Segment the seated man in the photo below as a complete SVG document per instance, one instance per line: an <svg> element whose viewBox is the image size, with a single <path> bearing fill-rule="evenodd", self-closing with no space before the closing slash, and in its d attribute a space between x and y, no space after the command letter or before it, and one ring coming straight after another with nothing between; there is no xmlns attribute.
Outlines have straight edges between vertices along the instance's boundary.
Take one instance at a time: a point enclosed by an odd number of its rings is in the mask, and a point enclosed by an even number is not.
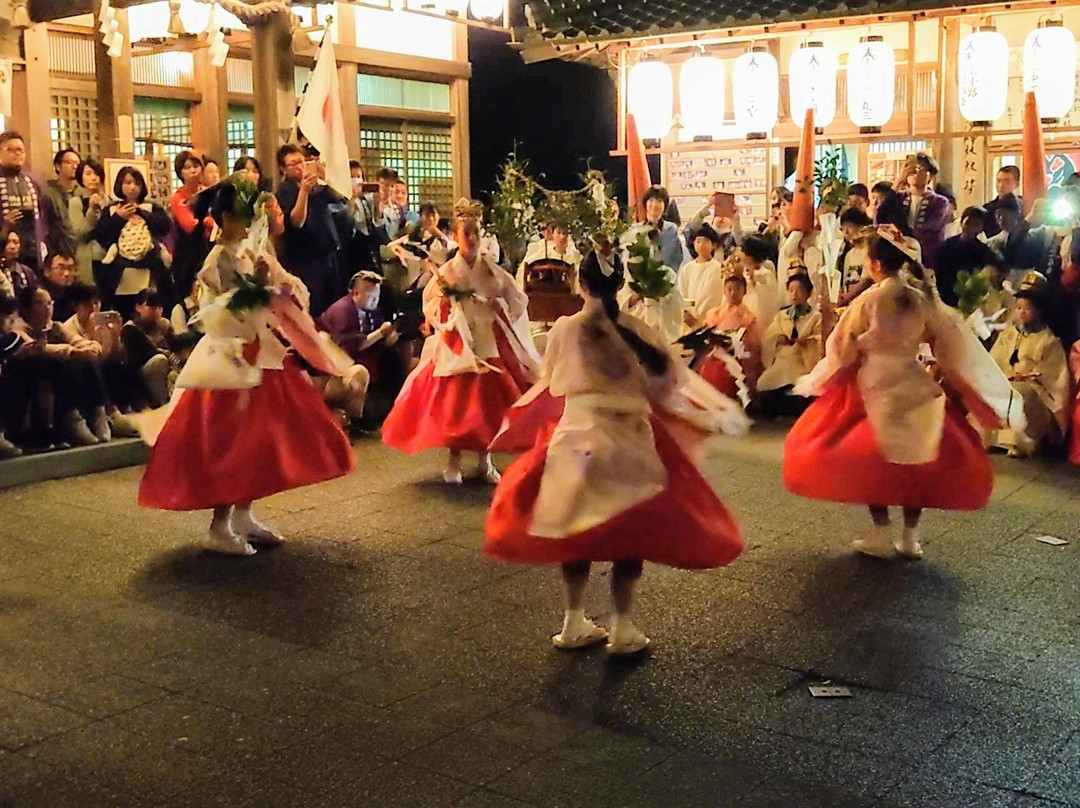
<svg viewBox="0 0 1080 808"><path fill-rule="evenodd" d="M135 296L134 317L123 325L121 334L125 363L131 368L137 370L142 380L151 407L163 406L169 399L168 379L171 366L170 340L172 336L171 324L164 317L164 300L158 292L152 289L144 289Z"/></svg>
<svg viewBox="0 0 1080 808"><path fill-rule="evenodd" d="M46 257L43 267L41 285L49 292L53 302L55 320L62 322L68 319L74 312L68 296L76 281L76 264L74 256L61 252L52 252Z"/></svg>
<svg viewBox="0 0 1080 808"><path fill-rule="evenodd" d="M369 413L369 419L374 420L388 411L405 381L406 367L401 353L395 349L400 336L379 305L382 278L376 273L364 270L355 274L350 281L349 293L335 302L318 319L317 324L320 329L328 333L335 343L368 371L373 393L379 398L374 416Z"/></svg>
<svg viewBox="0 0 1080 808"><path fill-rule="evenodd" d="M18 299L19 320L14 328L26 348L13 357L4 368L12 373L40 400L38 442L45 448L62 443L85 446L110 441L112 434L107 412L109 400L100 363L95 361L101 354L101 345L65 331L53 318L53 302L46 288L22 290Z"/></svg>

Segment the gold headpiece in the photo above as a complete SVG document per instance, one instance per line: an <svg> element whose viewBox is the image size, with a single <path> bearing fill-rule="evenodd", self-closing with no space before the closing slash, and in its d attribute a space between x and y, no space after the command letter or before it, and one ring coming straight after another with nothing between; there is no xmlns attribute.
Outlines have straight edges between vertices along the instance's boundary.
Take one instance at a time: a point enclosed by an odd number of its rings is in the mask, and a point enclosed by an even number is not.
<svg viewBox="0 0 1080 808"><path fill-rule="evenodd" d="M463 218L473 218L479 220L483 219L484 207L480 201L463 197L456 202L454 206L454 213L456 217Z"/></svg>

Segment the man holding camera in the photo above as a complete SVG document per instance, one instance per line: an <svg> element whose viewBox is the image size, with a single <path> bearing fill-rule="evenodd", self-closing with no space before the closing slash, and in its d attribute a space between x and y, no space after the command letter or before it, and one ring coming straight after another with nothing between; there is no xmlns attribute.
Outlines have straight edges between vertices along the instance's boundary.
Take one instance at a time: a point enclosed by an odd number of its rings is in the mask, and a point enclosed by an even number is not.
<svg viewBox="0 0 1080 808"><path fill-rule="evenodd" d="M332 206L343 201L322 179L323 170L319 162L308 158L299 146L287 143L278 150L277 160L283 181L276 194L285 222L281 260L284 267L301 279L309 291L311 315L316 317L326 310L338 292L339 277L338 270L340 239L332 214Z"/></svg>

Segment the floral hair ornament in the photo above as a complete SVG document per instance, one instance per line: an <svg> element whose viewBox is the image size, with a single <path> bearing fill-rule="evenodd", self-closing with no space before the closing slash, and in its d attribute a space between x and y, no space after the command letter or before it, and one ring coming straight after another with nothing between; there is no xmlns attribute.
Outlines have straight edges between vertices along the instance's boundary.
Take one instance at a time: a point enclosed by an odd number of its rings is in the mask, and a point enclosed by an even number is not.
<svg viewBox="0 0 1080 808"><path fill-rule="evenodd" d="M884 224L877 227L876 231L879 236L887 241L909 259L913 262L918 263L920 259L918 254L914 248L910 246L900 230L894 224Z"/></svg>
<svg viewBox="0 0 1080 808"><path fill-rule="evenodd" d="M454 206L454 213L457 218L472 218L478 220L482 219L484 212L484 206L480 201L463 197L456 202Z"/></svg>
<svg viewBox="0 0 1080 808"><path fill-rule="evenodd" d="M613 244L606 234L599 233L589 237L593 247L593 251L597 259L599 268L605 277L610 277L615 271L614 265L612 260L614 253Z"/></svg>

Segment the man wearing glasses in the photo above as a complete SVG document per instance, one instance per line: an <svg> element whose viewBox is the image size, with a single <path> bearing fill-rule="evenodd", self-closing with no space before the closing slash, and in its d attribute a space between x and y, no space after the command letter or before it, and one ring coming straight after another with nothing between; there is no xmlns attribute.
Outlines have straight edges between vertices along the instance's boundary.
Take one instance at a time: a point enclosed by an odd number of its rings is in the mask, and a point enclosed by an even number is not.
<svg viewBox="0 0 1080 808"><path fill-rule="evenodd" d="M44 207L43 193L39 185L24 169L26 158L25 142L19 133L12 131L0 132L0 240L5 241L12 230L20 236L20 262L36 271L47 249L48 221Z"/></svg>
<svg viewBox="0 0 1080 808"><path fill-rule="evenodd" d="M50 223L49 240L49 248L73 255L77 246L69 216L70 201L74 197L83 195L77 180L77 174L81 161L80 155L72 148L64 148L57 152L53 161L56 177L46 183L44 199L46 212Z"/></svg>
<svg viewBox="0 0 1080 808"><path fill-rule="evenodd" d="M314 318L323 313L343 290L337 288L340 282L338 263L341 243L332 216L331 205L342 200L321 178L320 164L315 160L309 160L299 146L288 144L278 149L277 160L283 181L276 194L285 222L281 260L284 267L303 281L310 294L310 312Z"/></svg>

